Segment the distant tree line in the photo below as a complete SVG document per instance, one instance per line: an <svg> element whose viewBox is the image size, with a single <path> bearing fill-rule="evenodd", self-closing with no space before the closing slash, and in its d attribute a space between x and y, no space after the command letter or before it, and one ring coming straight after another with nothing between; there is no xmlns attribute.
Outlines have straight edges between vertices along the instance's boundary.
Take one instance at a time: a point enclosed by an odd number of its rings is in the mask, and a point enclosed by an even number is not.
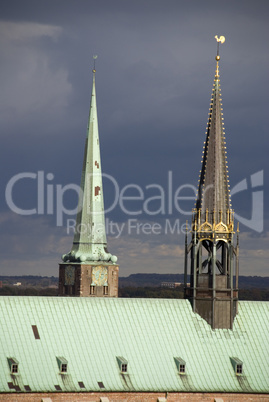
<svg viewBox="0 0 269 402"><path fill-rule="evenodd" d="M183 299L184 295L183 288L179 287L173 289L160 287L125 287L119 288L119 297L126 298L156 298L179 299ZM58 289L49 287L45 288L33 287L3 286L0 290L0 295L3 296L13 295L18 296L58 296ZM269 301L269 289L253 288L248 289L239 289L239 300L264 301Z"/></svg>
<svg viewBox="0 0 269 402"><path fill-rule="evenodd" d="M183 288L180 287L172 289L168 288L158 287L126 287L122 288L119 288L119 297L130 298L166 298L181 299L184 297Z"/></svg>
<svg viewBox="0 0 269 402"><path fill-rule="evenodd" d="M119 297L144 298L166 298L183 299L184 295L183 288L181 287L171 289L160 287L125 287L119 289ZM269 289L252 288L248 289L239 289L239 300L260 301L269 301Z"/></svg>
<svg viewBox="0 0 269 402"><path fill-rule="evenodd" d="M184 274L148 274L144 273L142 274L132 274L127 277L119 277L119 287L122 288L131 287L135 288L146 287L154 287L159 288L162 282L180 283L184 282ZM48 288L54 286L58 287L58 277L50 276L52 277L32 275L12 276L0 276L0 280L4 286L11 286L17 283L21 283L21 286L26 287L33 287ZM269 289L269 277L253 276L239 276L239 288L242 289ZM189 283L189 276L187 280Z"/></svg>
<svg viewBox="0 0 269 402"><path fill-rule="evenodd" d="M160 287L162 282L180 283L184 283L184 274L150 274L144 273L142 274L132 274L127 277L119 277L119 287ZM269 288L269 276L265 277L257 276L239 276L239 289L260 288L264 289ZM190 281L189 276L186 281L188 282Z"/></svg>
<svg viewBox="0 0 269 402"><path fill-rule="evenodd" d="M0 276L0 280L5 287L5 285L9 286L13 285L17 283L21 283L21 286L28 287L43 287L58 286L58 277L50 276L52 277L44 276L29 275L26 275L22 276Z"/></svg>
<svg viewBox="0 0 269 402"><path fill-rule="evenodd" d="M251 288L247 289L239 289L239 300L243 300L260 301L269 301L269 289L254 288Z"/></svg>
<svg viewBox="0 0 269 402"><path fill-rule="evenodd" d="M10 295L15 296L57 296L58 294L58 288L48 288L28 287L8 286L3 286L0 290L0 295L2 296L6 296Z"/></svg>

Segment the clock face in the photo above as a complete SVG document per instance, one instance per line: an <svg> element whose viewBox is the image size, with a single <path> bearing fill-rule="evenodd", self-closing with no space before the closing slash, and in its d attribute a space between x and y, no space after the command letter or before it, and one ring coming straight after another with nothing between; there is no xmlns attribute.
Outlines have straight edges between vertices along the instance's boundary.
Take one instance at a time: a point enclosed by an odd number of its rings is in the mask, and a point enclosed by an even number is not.
<svg viewBox="0 0 269 402"><path fill-rule="evenodd" d="M92 268L92 282L94 285L101 286L107 286L107 282L108 276L107 267L97 266Z"/></svg>
<svg viewBox="0 0 269 402"><path fill-rule="evenodd" d="M75 267L74 267L70 265L65 268L65 285L74 285L75 279Z"/></svg>

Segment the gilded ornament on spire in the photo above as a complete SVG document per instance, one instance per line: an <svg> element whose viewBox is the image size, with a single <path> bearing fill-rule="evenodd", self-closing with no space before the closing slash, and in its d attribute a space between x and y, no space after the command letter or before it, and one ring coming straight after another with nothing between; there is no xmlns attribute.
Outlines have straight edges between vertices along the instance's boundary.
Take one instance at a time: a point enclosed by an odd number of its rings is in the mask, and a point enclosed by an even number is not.
<svg viewBox="0 0 269 402"><path fill-rule="evenodd" d="M225 37L223 36L218 37L216 34L215 38L217 42L217 52L216 61L219 61L220 60L219 51L219 43L222 43L222 45L225 41Z"/></svg>
<svg viewBox="0 0 269 402"><path fill-rule="evenodd" d="M96 55L94 55L93 58L94 62L94 66L92 71L93 71L94 74L96 72L95 63L95 62L98 56Z"/></svg>
<svg viewBox="0 0 269 402"><path fill-rule="evenodd" d="M218 37L216 34L215 38L217 41L218 42L224 43L225 41L225 37L223 36Z"/></svg>

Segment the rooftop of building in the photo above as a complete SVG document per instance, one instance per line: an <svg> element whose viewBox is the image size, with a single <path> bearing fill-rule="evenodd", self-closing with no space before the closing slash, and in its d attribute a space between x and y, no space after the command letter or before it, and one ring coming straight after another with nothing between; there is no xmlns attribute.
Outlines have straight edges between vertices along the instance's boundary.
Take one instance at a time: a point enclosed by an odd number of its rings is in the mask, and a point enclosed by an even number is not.
<svg viewBox="0 0 269 402"><path fill-rule="evenodd" d="M269 302L239 302L239 311L234 321L233 330L223 329L212 329L199 315L193 312L188 300L159 299L36 297L2 296L0 300L0 368L0 392L38 392L125 391L214 392L265 393L269 391L268 342ZM13 364L17 364L17 372L12 372Z"/></svg>

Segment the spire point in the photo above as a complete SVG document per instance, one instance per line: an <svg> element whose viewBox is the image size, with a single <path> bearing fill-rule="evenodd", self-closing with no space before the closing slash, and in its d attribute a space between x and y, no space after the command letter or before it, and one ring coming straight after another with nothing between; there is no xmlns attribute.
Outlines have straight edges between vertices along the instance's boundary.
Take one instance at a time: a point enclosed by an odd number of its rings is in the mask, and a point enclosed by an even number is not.
<svg viewBox="0 0 269 402"><path fill-rule="evenodd" d="M217 52L216 61L219 61L220 60L219 51L219 43L222 43L222 45L225 41L225 37L223 36L217 37L219 36L215 35L215 38L217 42Z"/></svg>
<svg viewBox="0 0 269 402"><path fill-rule="evenodd" d="M96 60L98 56L96 55L93 56L94 63L93 70L92 70L94 74L96 72L95 63Z"/></svg>

